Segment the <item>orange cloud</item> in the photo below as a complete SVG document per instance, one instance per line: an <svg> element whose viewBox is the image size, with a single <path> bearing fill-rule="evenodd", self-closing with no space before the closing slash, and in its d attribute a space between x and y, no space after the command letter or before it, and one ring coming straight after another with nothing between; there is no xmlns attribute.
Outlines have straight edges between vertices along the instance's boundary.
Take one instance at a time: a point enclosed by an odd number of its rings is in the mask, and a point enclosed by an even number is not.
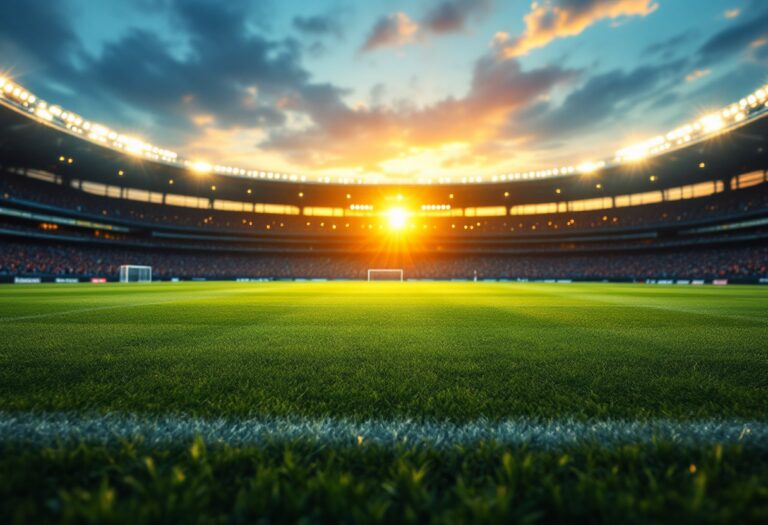
<svg viewBox="0 0 768 525"><path fill-rule="evenodd" d="M429 159L433 163L447 161L456 162L459 157L473 159L490 143L502 140L510 117L516 112L538 101L556 87L575 79L579 72L555 67L547 67L526 71L514 60L497 61L493 56L485 56L476 63L470 88L463 97L450 97L424 107L338 107L331 111L326 108L302 107L302 102L297 100L295 110L309 112L315 125L299 131L287 132L273 137L261 146L266 149L284 154L297 164L316 170L333 169L357 169L365 171L390 171L414 165L415 160Z"/></svg>
<svg viewBox="0 0 768 525"><path fill-rule="evenodd" d="M211 125L215 122L215 117L210 114L198 114L191 117L194 124L199 127L203 127Z"/></svg>
<svg viewBox="0 0 768 525"><path fill-rule="evenodd" d="M730 9L726 11L725 10L724 17L727 19L732 19L736 18L741 15L741 10L737 8L733 8L735 9Z"/></svg>
<svg viewBox="0 0 768 525"><path fill-rule="evenodd" d="M412 42L419 28L419 26L409 18L407 14L403 12L396 12L380 19L374 26L360 51L370 51L378 48L389 47L398 47Z"/></svg>
<svg viewBox="0 0 768 525"><path fill-rule="evenodd" d="M625 16L646 16L658 9L658 4L651 0L546 0L542 3L534 2L531 10L524 18L526 29L520 36L514 39L506 38L496 43L500 56L507 58L522 56L534 49L543 47L557 39L578 35L594 23L604 19L615 19Z"/></svg>
<svg viewBox="0 0 768 525"><path fill-rule="evenodd" d="M445 0L440 3L433 5L421 19L420 23L415 22L404 12L396 12L378 19L374 25L360 51L365 52L384 47L398 47L412 43L418 39L423 40L430 35L437 36L463 31L470 19L478 19L488 14L492 7L492 0Z"/></svg>
<svg viewBox="0 0 768 525"><path fill-rule="evenodd" d="M698 69L686 75L686 82L692 82L705 77L711 74L711 69L706 69L702 70Z"/></svg>

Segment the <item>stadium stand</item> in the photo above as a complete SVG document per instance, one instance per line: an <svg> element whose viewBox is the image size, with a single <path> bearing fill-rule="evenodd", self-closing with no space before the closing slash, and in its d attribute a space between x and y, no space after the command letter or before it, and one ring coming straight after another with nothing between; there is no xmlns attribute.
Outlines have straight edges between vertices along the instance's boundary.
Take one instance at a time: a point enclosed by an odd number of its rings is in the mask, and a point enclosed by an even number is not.
<svg viewBox="0 0 768 525"><path fill-rule="evenodd" d="M120 264L152 264L157 279L313 278L364 279L367 267L405 267L407 279L574 279L593 280L726 279L759 283L768 279L768 116L763 89L734 105L659 138L621 150L608 161L481 179L422 181L408 185L374 185L362 180L310 180L306 177L208 165L182 159L175 153L142 143L36 99L30 92L0 90L0 280L9 281L20 276L116 279ZM388 218L393 209L403 216L396 232Z"/></svg>

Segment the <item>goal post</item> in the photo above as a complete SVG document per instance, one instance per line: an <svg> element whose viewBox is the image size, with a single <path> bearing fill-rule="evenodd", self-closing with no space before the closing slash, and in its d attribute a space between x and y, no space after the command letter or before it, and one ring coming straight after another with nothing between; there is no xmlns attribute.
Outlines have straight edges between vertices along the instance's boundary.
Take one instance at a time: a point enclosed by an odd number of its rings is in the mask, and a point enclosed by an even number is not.
<svg viewBox="0 0 768 525"><path fill-rule="evenodd" d="M369 282L374 281L395 281L404 282L404 273L402 269L367 269L367 277Z"/></svg>
<svg viewBox="0 0 768 525"><path fill-rule="evenodd" d="M121 283L132 282L152 282L152 266L130 265L121 265L119 269L119 279Z"/></svg>

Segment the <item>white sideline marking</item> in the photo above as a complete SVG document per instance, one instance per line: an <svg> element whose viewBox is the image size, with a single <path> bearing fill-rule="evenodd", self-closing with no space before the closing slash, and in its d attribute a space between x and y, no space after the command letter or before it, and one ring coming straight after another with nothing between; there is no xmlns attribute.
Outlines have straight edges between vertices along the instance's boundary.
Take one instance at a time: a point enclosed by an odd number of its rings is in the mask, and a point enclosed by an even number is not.
<svg viewBox="0 0 768 525"><path fill-rule="evenodd" d="M69 310L39 314L35 314L13 317L6 317L0 318L0 322L16 321L36 319L73 314L105 310L156 305L160 304L164 304L172 302L180 302L177 300L175 301L164 301L144 303L138 303L102 306Z"/></svg>
<svg viewBox="0 0 768 525"><path fill-rule="evenodd" d="M241 446L301 440L339 446L350 446L362 444L428 446L441 448L491 441L506 445L525 445L535 448L549 449L592 443L607 447L628 444L651 444L656 441L670 442L680 446L723 444L742 444L751 448L768 449L768 422L733 419L715 419L684 421L661 419L642 421L614 419L583 421L568 419L551 420L520 418L496 421L481 419L465 423L402 419L357 421L341 418L264 417L240 419L230 418L202 418L176 415L146 416L123 414L88 415L63 412L44 413L34 412L0 412L0 443L24 443L44 446L60 443L78 443L109 444L127 440L139 440L148 445L184 444L199 436L207 443Z"/></svg>
<svg viewBox="0 0 768 525"><path fill-rule="evenodd" d="M37 314L32 314L13 317L0 317L0 322L18 321L45 318L59 316L105 310L149 306L174 303L181 303L212 299L234 295L238 295L248 293L258 293L263 292L263 289L256 291L249 289L243 289L239 290L227 290L216 293L194 293L180 298L178 297L171 299L160 301L137 303L132 303L100 306Z"/></svg>

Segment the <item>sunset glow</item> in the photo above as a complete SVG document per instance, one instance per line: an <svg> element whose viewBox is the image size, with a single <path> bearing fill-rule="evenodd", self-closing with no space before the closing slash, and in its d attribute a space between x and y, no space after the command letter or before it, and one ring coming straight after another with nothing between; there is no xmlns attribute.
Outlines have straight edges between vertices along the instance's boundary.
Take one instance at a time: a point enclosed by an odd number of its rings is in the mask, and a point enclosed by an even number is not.
<svg viewBox="0 0 768 525"><path fill-rule="evenodd" d="M399 208L392 208L387 212L388 224L391 230L398 231L404 229L407 225L409 215L405 209L397 207Z"/></svg>
<svg viewBox="0 0 768 525"><path fill-rule="evenodd" d="M203 0L155 3L150 17L139 2L92 3L85 0L63 0L53 5L35 2L0 23L0 49L15 57L5 73L35 94L125 133L125 151L139 156L149 142L187 159L206 159L191 166L195 171L221 173L220 167L320 181L390 183L490 181L508 174L526 174L592 164L666 132L678 123L693 122L744 96L744 86L761 86L766 80L768 11L716 0L689 2L634 0L503 2L488 0L449 0L340 6L328 0L308 4L298 1L220 4ZM646 158L653 151L632 147L626 158ZM37 111L46 121L56 117L57 105ZM710 118L708 129L717 129L723 124Z"/></svg>

